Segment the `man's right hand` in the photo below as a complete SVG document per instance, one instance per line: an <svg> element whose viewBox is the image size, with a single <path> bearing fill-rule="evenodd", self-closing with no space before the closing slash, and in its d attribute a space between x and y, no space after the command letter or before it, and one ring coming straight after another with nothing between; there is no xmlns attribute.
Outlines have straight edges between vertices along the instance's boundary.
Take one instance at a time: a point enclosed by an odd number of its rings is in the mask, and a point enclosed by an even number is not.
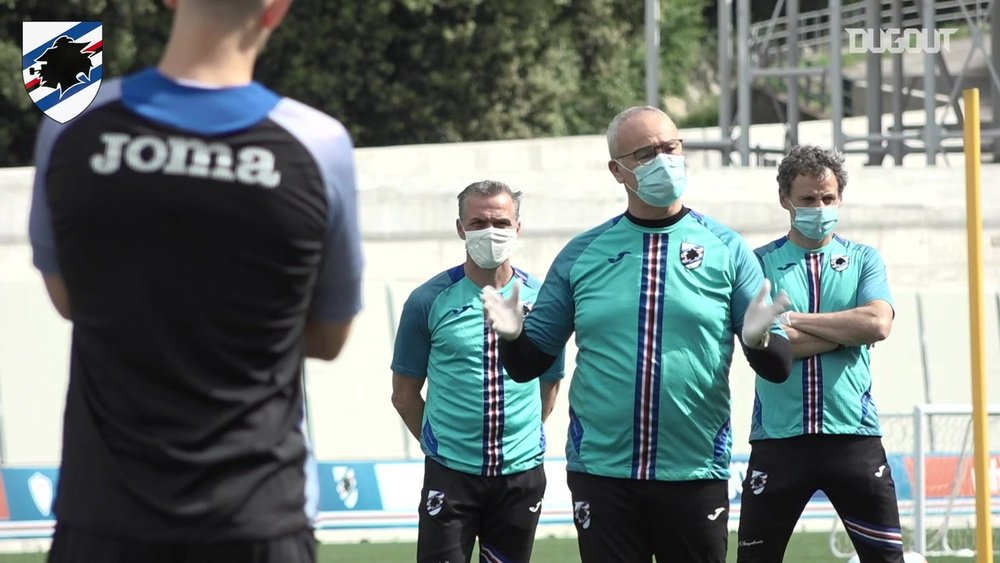
<svg viewBox="0 0 1000 563"><path fill-rule="evenodd" d="M754 349L763 349L768 345L770 327L777 321L779 315L788 310L791 304L788 295L782 290L772 303L768 303L771 285L770 281L765 279L757 296L749 305L745 313L742 335L743 344Z"/></svg>
<svg viewBox="0 0 1000 563"><path fill-rule="evenodd" d="M482 297L485 314L490 325L503 340L513 341L520 335L523 325L523 310L519 299L520 287L520 281L516 280L510 297L504 298L497 289L488 285L483 288Z"/></svg>

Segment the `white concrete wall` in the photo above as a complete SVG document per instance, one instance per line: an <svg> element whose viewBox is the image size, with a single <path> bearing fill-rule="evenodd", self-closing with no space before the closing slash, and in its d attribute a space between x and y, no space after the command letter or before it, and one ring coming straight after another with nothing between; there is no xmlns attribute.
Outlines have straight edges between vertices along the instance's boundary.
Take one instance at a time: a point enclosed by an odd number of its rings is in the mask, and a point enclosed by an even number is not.
<svg viewBox="0 0 1000 563"><path fill-rule="evenodd" d="M625 197L606 169L606 149L602 136L573 138L361 149L357 154L366 259L365 307L342 357L333 363L308 362L308 387L317 452L324 459L396 459L420 453L403 432L390 402L391 330L410 291L428 277L463 260L463 248L454 231L458 192L468 183L485 178L503 180L526 192L521 214L524 225L515 260L522 267L542 277L557 252L575 234L624 211ZM907 411L924 399L916 299L922 296L932 398L936 403L970 400L963 168L961 159L952 155L938 167L864 168L852 157L840 234L878 248L885 259L898 306L893 335L874 349L875 395L880 412ZM39 278L31 267L26 231L31 169L0 170L0 402L7 463L58 462L61 413L65 394L70 327L52 311ZM691 181L686 203L742 232L753 246L762 244L787 231L787 217L777 204L774 168L723 169L712 155L704 153L689 156ZM1000 353L996 293L1000 286L1000 165L984 168L986 282L989 292L987 319L992 402L1000 402ZM736 450L745 452L754 378L739 353L731 374ZM552 454L561 455L565 443L566 405L564 393L548 425ZM802 142L829 143L828 134L818 125L803 124ZM755 138L778 134L763 125ZM686 139L710 133L685 130ZM574 349L570 349L568 369L572 370Z"/></svg>

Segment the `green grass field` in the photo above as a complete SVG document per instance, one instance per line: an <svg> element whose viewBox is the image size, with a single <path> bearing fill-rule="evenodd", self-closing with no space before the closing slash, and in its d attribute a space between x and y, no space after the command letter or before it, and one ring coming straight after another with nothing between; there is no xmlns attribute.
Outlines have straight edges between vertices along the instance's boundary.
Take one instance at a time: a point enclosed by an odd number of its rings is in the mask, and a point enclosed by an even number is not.
<svg viewBox="0 0 1000 563"><path fill-rule="evenodd" d="M361 543L359 544L325 544L320 547L319 563L403 563L415 561L415 543ZM787 563L842 563L846 560L833 558L828 543L829 535L825 533L797 533L792 536L785 559ZM536 541L532 560L541 563L579 563L576 540L550 538ZM0 563L45 563L45 553L33 554L0 554ZM950 557L930 558L930 563L971 563L974 559ZM728 562L735 562L735 535L731 533Z"/></svg>

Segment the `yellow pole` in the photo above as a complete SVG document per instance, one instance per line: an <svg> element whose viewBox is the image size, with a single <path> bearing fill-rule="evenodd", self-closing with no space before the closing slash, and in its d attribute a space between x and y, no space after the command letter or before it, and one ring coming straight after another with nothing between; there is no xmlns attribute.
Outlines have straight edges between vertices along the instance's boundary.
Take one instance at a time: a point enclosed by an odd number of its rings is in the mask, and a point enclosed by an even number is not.
<svg viewBox="0 0 1000 563"><path fill-rule="evenodd" d="M964 130L964 141L966 173L969 307L970 317L972 397L977 525L976 540L977 563L990 563L993 559L991 514L991 495L989 463L990 458L987 416L987 395L983 277L981 177L981 155L979 90L974 88L963 91L965 111Z"/></svg>

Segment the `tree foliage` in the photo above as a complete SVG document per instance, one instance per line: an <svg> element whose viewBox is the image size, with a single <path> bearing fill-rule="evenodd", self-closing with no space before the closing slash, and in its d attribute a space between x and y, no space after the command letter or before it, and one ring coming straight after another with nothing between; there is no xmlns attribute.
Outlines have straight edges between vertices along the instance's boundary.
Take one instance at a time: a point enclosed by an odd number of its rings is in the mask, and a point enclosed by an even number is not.
<svg viewBox="0 0 1000 563"><path fill-rule="evenodd" d="M25 90L21 69L22 50L21 41L23 21L60 21L101 20L105 23L103 32L105 45L103 56L106 76L119 76L155 63L158 58L169 31L169 16L157 0L108 1L104 0L73 0L62 2L47 0L0 0L0 68L5 69L0 75L0 149L0 166L25 165L30 164L35 133L40 119L45 119L33 105Z"/></svg>
<svg viewBox="0 0 1000 563"><path fill-rule="evenodd" d="M487 140L600 133L617 111L644 102L645 39L642 2L631 0L353 0L338 2L296 0L283 26L273 35L256 69L256 78L282 94L293 97L342 119L359 146ZM22 20L104 20L106 76L120 76L156 63L168 34L170 14L157 0L79 0L57 3L46 0L0 0L0 60L7 69L19 69ZM703 49L705 0L662 0L661 93L682 96ZM20 73L14 70L0 77L0 165L25 164L30 161L32 140L40 116L26 95Z"/></svg>

